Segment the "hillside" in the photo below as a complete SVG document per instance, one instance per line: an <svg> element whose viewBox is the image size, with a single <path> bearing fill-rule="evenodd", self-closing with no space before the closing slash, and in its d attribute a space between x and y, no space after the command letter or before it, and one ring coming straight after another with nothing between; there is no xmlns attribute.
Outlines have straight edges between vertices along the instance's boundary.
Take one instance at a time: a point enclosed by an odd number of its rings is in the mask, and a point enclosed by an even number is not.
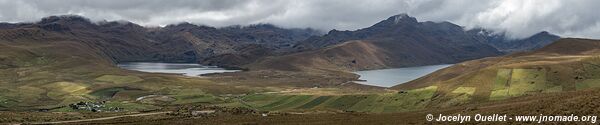
<svg viewBox="0 0 600 125"><path fill-rule="evenodd" d="M317 50L303 52L287 55L277 57L267 58L256 63L247 66L251 69L271 69L291 71L299 71L334 70L350 71L399 67L440 64L457 62L457 59L438 52L438 50L432 50L425 46L401 42L387 42L377 41L355 40ZM466 57L469 54L458 54ZM444 49L443 47L438 49ZM493 48L489 50L494 50Z"/></svg>
<svg viewBox="0 0 600 125"><path fill-rule="evenodd" d="M394 89L400 90L433 86L439 86L437 101L442 102L447 102L462 96L468 100L467 102L478 102L494 100L502 100L514 97L543 93L550 93L568 91L578 91L598 87L598 83L600 68L598 64L600 64L600 40L566 38L557 41L547 46L532 52L519 53L498 57L493 57L459 63L452 66L435 72L428 75L412 81L392 87ZM471 94L460 94L467 92Z"/></svg>

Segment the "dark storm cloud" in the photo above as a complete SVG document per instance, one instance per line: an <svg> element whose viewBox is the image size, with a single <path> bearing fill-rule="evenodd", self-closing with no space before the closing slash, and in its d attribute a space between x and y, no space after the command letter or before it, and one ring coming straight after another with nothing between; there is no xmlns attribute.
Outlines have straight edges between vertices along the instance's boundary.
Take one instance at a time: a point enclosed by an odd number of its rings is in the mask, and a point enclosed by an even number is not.
<svg viewBox="0 0 600 125"><path fill-rule="evenodd" d="M103 20L126 20L149 26L164 25L181 22L188 22L213 26L242 25L261 23L271 23L285 27L294 27L299 28L310 27L325 30L335 29L344 30L352 30L367 27L390 16L401 13L407 13L422 21L448 21L462 25L468 28L481 27L502 31L507 31L511 37L519 38L528 36L543 30L565 36L596 38L600 38L600 14L596 14L596 6L600 5L600 1L594 0L0 0L0 21L11 22L36 21L43 17L52 15L75 14L84 16L96 21Z"/></svg>

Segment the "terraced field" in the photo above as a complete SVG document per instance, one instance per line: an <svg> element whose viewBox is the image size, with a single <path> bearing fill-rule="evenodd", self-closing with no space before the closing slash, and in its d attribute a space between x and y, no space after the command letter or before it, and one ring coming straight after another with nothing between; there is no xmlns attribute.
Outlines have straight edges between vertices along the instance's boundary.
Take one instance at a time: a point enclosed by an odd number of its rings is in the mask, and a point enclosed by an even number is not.
<svg viewBox="0 0 600 125"><path fill-rule="evenodd" d="M558 85L548 84L546 83L547 79L546 76L547 70L540 68L538 69L499 69L496 77L496 81L493 87L494 87L490 96L490 100L497 100L506 99L506 98L519 96L530 93L545 92L558 92L562 91L562 86Z"/></svg>

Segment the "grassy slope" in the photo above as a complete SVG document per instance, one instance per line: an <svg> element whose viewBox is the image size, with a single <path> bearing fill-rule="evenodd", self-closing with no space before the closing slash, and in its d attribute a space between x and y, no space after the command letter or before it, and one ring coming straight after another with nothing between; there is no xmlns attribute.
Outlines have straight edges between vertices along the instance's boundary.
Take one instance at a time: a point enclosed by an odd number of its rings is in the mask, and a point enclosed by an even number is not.
<svg viewBox="0 0 600 125"><path fill-rule="evenodd" d="M523 53L519 53L501 57L494 57L464 62L435 72L426 76L410 82L393 87L395 89L408 89L434 85L439 86L438 95L434 100L439 107L445 107L460 104L457 100L462 98L467 102L473 103L478 102L485 102L491 100L501 100L509 98L527 95L543 93L582 90L597 87L600 83L596 82L598 78L600 59L600 41L594 40L567 38L569 39L562 39L548 46L533 52ZM461 94L468 90L471 94Z"/></svg>
<svg viewBox="0 0 600 125"><path fill-rule="evenodd" d="M391 112L400 112L418 110L424 108L429 104L437 89L436 85L428 87L415 89L400 93L394 92L383 92L361 93L351 93L329 94L309 93L305 94L301 93L289 93L255 94L244 96L241 100L247 105L236 105L238 106L255 108L255 109L267 111L312 111L316 110L339 111L366 112L372 113ZM236 106L235 104L229 103L224 104L217 104L219 105Z"/></svg>

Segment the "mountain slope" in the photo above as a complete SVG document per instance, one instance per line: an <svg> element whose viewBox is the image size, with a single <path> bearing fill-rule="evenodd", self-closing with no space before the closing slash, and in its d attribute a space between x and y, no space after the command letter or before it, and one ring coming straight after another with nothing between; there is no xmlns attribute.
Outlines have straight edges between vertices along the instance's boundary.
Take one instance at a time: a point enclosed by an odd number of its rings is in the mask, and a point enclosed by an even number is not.
<svg viewBox="0 0 600 125"><path fill-rule="evenodd" d="M474 35L482 37L484 39L486 39L487 43L491 45L500 51L506 53L510 53L527 51L531 51L536 49L541 48L559 39L560 37L549 33L544 31L533 35L529 37L520 39L513 39L509 38L503 33L494 33L490 31L483 29L474 29L466 31Z"/></svg>
<svg viewBox="0 0 600 125"><path fill-rule="evenodd" d="M319 33L311 29L284 29L267 24L263 24L246 26L234 26L222 28L216 28L204 26L199 26L187 23L182 23L175 25L170 25L156 30L152 32L157 40L162 42L163 46L167 47L174 46L180 46L184 43L191 44L187 48L181 49L173 49L176 51L185 51L196 56L195 61L199 63L208 65L231 66L237 66L253 62L257 59L267 56L274 55L287 52L290 45Z"/></svg>
<svg viewBox="0 0 600 125"><path fill-rule="evenodd" d="M528 51L546 46L560 37L544 32L542 32L527 38L521 39L509 39L502 34L493 34L483 29L464 30L463 27L447 22L418 22L416 19L405 14L399 14L377 23L372 26L354 31L341 31L333 30L321 37L312 37L293 46L299 50L310 50L301 54L294 54L299 57L288 55L280 59L274 58L271 60L263 61L264 68L269 65L289 63L288 67L295 68L291 65L303 65L300 67L328 67L329 69L356 70L378 69L382 68L401 67L456 63L468 60L501 55L507 53L523 51ZM250 67L258 68L260 64L256 64Z"/></svg>
<svg viewBox="0 0 600 125"><path fill-rule="evenodd" d="M401 67L453 63L485 57L501 55L502 53L498 51L493 47L485 43L485 39L470 34L464 31L460 26L445 22L440 23L428 22L419 22L414 18L404 14L393 16L370 27L354 31L338 31L334 30L319 38L313 37L294 46L298 49L305 49L310 51L285 56L277 59L263 61L262 64L256 64L249 67L261 67L255 65L265 65L261 68L267 68L271 65L289 63L289 65L304 65L300 67L306 67L321 68L326 67L330 69L357 70L374 69L394 67Z"/></svg>
<svg viewBox="0 0 600 125"><path fill-rule="evenodd" d="M504 32L496 32L480 28L477 28L469 30L463 29L463 27L447 22L433 22L429 21L425 22L419 22L413 17L411 17L406 14L399 14L377 23L372 26L354 31L344 31L332 30L326 35L319 37L315 36L301 42L295 46L298 49L316 49L341 43L352 40L360 40L385 38L404 39L397 36L408 36L408 37L420 35L430 37L437 40L444 41L460 40L466 43L477 41L487 44L494 47L500 51L505 53L525 51L530 51L544 46L553 42L561 37L543 31L526 38L514 39L516 38L508 38ZM439 43L445 45L445 43Z"/></svg>

